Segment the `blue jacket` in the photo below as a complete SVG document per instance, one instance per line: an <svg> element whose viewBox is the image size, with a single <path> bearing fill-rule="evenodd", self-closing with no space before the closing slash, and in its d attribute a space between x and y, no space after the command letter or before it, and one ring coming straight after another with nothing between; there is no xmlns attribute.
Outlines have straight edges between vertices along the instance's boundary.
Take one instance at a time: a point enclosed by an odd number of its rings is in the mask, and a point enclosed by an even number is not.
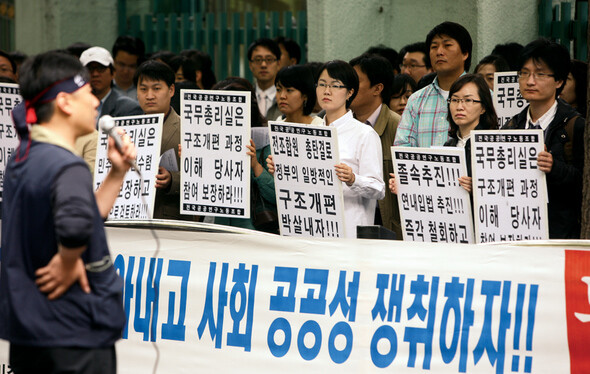
<svg viewBox="0 0 590 374"><path fill-rule="evenodd" d="M32 141L28 157L17 163L14 156L9 161L5 174L2 219L2 245L0 271L0 337L15 344L46 347L85 347L90 348L111 346L120 336L125 323L125 315L122 304L122 281L112 265L103 226L103 222L95 201L91 207L94 212L92 232L82 259L86 265L91 293L86 295L76 282L58 299L51 301L35 285L35 271L47 265L58 249L52 206L52 186L59 173L75 164L85 165L83 160L66 149L47 143ZM81 183L70 188L92 188L91 183ZM21 156L25 153L27 142L23 141L19 147Z"/></svg>

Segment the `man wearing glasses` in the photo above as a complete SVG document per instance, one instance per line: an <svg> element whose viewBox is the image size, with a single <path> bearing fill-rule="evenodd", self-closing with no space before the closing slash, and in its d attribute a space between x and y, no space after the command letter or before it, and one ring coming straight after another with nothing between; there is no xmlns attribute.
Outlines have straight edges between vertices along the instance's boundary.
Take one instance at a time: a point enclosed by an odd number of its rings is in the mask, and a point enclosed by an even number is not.
<svg viewBox="0 0 590 374"><path fill-rule="evenodd" d="M257 102L261 113L269 120L274 121L281 113L278 108L276 100L276 89L274 83L275 79L280 67L278 62L281 56L281 51L278 45L273 40L266 38L261 38L253 42L248 48L247 55L249 62L249 67L255 79L256 93Z"/></svg>
<svg viewBox="0 0 590 374"><path fill-rule="evenodd" d="M522 51L519 58L519 85L522 96L529 102L529 106L509 121L502 129L543 129L546 150L538 154L538 168L546 174L548 200L549 238L554 239L578 239L580 235L580 227L582 198L584 153L584 132L585 120L576 110L558 97L564 87L570 68L571 61L566 48L547 39L538 39L528 44Z"/></svg>
<svg viewBox="0 0 590 374"><path fill-rule="evenodd" d="M403 53L402 62L399 67L402 74L406 74L412 77L417 84L423 76L433 71L428 56L428 48L424 42L417 42L403 47L401 51Z"/></svg>
<svg viewBox="0 0 590 374"><path fill-rule="evenodd" d="M443 146L448 138L449 123L447 119L447 103L448 93L452 84L470 68L472 45L472 40L468 31L461 25L451 22L443 22L432 29L427 35L426 44L429 48L430 63L436 74L434 81L422 89L416 92L409 98L396 133L395 146L423 147L438 146Z"/></svg>

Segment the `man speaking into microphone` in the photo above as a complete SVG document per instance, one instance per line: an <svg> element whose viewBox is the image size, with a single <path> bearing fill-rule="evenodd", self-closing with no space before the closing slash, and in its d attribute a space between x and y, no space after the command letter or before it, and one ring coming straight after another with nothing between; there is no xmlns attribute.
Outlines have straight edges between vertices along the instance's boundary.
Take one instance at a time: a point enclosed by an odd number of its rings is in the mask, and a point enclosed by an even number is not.
<svg viewBox="0 0 590 374"><path fill-rule="evenodd" d="M98 190L93 192L92 177L85 163L74 151L75 139L95 130L98 100L92 93L86 71L77 59L60 52L47 52L27 60L22 66L19 82L26 109L22 112L15 108L12 115L22 140L6 166L2 212L2 242L0 280L0 338L10 341L10 365L14 373L116 373L116 362L114 344L120 337L125 323L125 315L122 304L122 281L115 271L110 256L102 221L108 214L119 192L125 175L136 152L127 135L123 137L120 152L115 148L113 140L109 139L108 156L113 167Z"/></svg>

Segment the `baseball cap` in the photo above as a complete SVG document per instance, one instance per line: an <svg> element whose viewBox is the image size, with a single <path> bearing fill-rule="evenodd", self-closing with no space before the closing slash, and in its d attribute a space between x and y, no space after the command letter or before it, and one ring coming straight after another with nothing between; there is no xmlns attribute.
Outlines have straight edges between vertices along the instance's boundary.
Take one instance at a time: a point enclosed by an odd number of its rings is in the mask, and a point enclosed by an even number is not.
<svg viewBox="0 0 590 374"><path fill-rule="evenodd" d="M83 52L80 57L80 61L84 67L91 62L97 62L104 66L115 65L111 55L109 51L104 48L100 47L91 47Z"/></svg>

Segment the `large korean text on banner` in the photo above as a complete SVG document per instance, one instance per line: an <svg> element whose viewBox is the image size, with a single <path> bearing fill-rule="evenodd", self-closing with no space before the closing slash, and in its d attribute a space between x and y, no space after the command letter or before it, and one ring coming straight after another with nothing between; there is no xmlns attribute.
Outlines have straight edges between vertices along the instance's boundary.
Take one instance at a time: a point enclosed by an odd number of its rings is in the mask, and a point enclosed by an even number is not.
<svg viewBox="0 0 590 374"><path fill-rule="evenodd" d="M137 150L136 163L141 176L133 169L128 170L118 196L109 214L108 219L113 220L148 219L153 217L153 212L156 192L155 183L159 163L161 138L163 122L163 114L122 117L114 118L116 126L122 128L134 144ZM96 154L94 177L95 190L99 187L111 168L111 164L107 157L107 141L108 135L100 131Z"/></svg>
<svg viewBox="0 0 590 374"><path fill-rule="evenodd" d="M7 163L14 150L18 144L18 138L11 115L13 108L22 101L19 89L18 84L0 83L0 201L2 201L3 191L3 185L4 175Z"/></svg>
<svg viewBox="0 0 590 374"><path fill-rule="evenodd" d="M476 239L478 243L504 241L548 239L547 197L545 175L537 166L537 156L544 148L543 130L501 130L497 131L471 131L473 178L473 187Z"/></svg>
<svg viewBox="0 0 590 374"><path fill-rule="evenodd" d="M494 73L494 92L493 97L494 107L497 114L499 127L501 127L507 123L510 119L523 110L523 109L527 104L526 100L522 97L520 90L517 72L500 72Z"/></svg>
<svg viewBox="0 0 590 374"><path fill-rule="evenodd" d="M251 135L250 128L250 108L251 92L225 91L181 90L181 143L182 147L181 164L181 213L185 214L241 218L250 218L250 159L246 153Z"/></svg>
<svg viewBox="0 0 590 374"><path fill-rule="evenodd" d="M458 178L467 175L464 149L450 147L443 149L392 147L392 155L398 191L398 199L404 240L414 241L433 242L473 243L473 230L471 204L468 192L459 185Z"/></svg>
<svg viewBox="0 0 590 374"><path fill-rule="evenodd" d="M281 235L325 237L345 237L342 186L336 175L334 166L339 163L338 141L335 128L276 122L270 122L271 145L275 169L275 186Z"/></svg>

